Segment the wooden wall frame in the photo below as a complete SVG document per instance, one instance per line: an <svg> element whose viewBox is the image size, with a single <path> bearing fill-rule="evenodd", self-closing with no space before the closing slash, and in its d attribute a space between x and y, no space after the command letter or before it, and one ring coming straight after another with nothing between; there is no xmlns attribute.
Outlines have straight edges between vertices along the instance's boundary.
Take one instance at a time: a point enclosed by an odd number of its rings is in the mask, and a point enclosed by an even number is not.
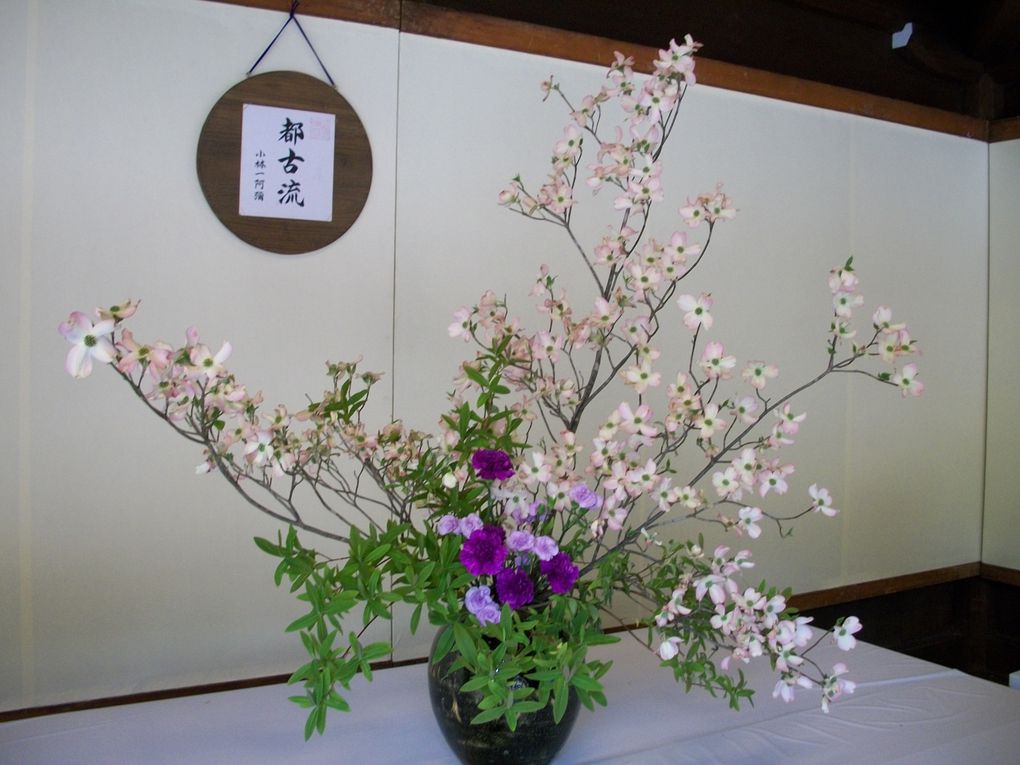
<svg viewBox="0 0 1020 765"><path fill-rule="evenodd" d="M343 235L356 221L365 205L371 187L372 159L370 143L362 123L351 105L333 88L321 80L299 72L271 72L250 77L229 89L210 111L200 135L196 161L200 185L208 203L219 220L240 239L260 249L282 254L306 253L325 247ZM332 220L328 222L241 216L239 212L239 191L242 110L245 103L333 114L336 120L334 151Z"/></svg>

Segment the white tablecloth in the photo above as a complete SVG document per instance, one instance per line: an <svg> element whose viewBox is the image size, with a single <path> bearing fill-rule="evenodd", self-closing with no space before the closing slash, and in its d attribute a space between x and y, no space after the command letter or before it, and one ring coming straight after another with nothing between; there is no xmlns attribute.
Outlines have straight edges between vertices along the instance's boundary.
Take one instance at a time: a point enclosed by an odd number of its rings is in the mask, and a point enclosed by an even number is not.
<svg viewBox="0 0 1020 765"><path fill-rule="evenodd" d="M746 668L757 692L755 706L738 713L703 692L684 693L653 656L627 636L622 643L600 649L599 654L616 662L606 679L609 706L590 713L582 708L575 730L555 764L608 763L642 765L768 765L772 763L896 763L900 765L1008 765L1020 763L1020 692L864 643L848 655L829 647L815 653L828 663L846 660L858 685L855 693L836 702L827 716L819 709L817 693L802 691L791 705L771 699L773 677L764 662ZM358 680L348 697L354 711L330 716L325 736L302 741L304 713L285 699L296 689L272 686L20 720L0 725L0 763L15 765L105 764L242 765L276 764L393 765L456 763L440 735L431 714L423 665L377 671L371 684Z"/></svg>

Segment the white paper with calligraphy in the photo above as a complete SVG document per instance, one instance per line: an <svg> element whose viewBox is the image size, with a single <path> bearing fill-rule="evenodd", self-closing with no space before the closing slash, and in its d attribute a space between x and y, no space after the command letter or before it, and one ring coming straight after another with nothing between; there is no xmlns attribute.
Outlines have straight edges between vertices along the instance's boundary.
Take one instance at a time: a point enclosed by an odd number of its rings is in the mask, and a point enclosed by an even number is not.
<svg viewBox="0 0 1020 765"><path fill-rule="evenodd" d="M239 215L247 216L326 221L332 221L335 115L250 104L243 104L239 199Z"/></svg>

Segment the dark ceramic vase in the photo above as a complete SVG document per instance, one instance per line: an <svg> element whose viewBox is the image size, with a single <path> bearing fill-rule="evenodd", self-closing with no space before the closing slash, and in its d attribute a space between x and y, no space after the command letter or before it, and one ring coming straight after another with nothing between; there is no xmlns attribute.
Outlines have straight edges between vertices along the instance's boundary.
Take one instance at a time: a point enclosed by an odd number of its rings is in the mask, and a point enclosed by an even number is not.
<svg viewBox="0 0 1020 765"><path fill-rule="evenodd" d="M448 671L458 655L453 649L438 663L429 662L428 683L433 712L446 741L461 762L467 765L548 765L564 745L577 718L579 703L577 696L571 692L564 716L558 724L554 722L551 703L537 712L521 715L515 731L510 731L503 717L480 725L471 725L470 721L479 711L478 704L483 697L480 691L461 693L460 688L470 677L466 670ZM529 682L521 677L514 680L522 687ZM436 642L431 646L434 652Z"/></svg>

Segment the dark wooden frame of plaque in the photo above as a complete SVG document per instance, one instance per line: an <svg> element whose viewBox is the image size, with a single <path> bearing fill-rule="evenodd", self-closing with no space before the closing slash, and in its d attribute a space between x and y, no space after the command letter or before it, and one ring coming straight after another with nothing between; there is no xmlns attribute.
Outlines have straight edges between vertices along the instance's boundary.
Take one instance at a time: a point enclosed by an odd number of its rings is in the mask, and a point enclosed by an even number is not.
<svg viewBox="0 0 1020 765"><path fill-rule="evenodd" d="M210 112L201 131L197 152L197 174L206 200L219 220L240 239L260 249L282 254L306 253L325 247L343 235L355 222L364 207L371 187L372 173L371 147L365 129L353 108L337 91L321 80L298 72L280 71L253 76L234 86L221 97ZM245 216L239 215L242 110L244 103L335 114L335 126L332 221L327 222Z"/></svg>

